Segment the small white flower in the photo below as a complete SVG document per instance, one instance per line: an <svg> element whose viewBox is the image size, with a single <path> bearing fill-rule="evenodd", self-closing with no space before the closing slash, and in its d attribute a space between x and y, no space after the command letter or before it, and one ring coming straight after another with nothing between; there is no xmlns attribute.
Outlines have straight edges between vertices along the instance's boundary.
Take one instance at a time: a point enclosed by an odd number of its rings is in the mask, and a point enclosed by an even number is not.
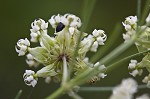
<svg viewBox="0 0 150 99"><path fill-rule="evenodd" d="M31 35L31 40L30 38L31 42L37 42L38 40L38 36L39 38L40 32L38 31L36 32L31 32L30 37Z"/></svg>
<svg viewBox="0 0 150 99"><path fill-rule="evenodd" d="M35 87L36 83L37 85L37 80L39 79L35 78L34 78L33 74L34 76L35 72L31 70L26 70L23 76L25 84L29 86Z"/></svg>
<svg viewBox="0 0 150 99"><path fill-rule="evenodd" d="M102 70L106 71L106 69L105 65L100 65L102 66L98 66L100 67L97 69Z"/></svg>
<svg viewBox="0 0 150 99"><path fill-rule="evenodd" d="M72 36L74 34L75 30L75 28L73 27L69 27L69 31L71 34Z"/></svg>
<svg viewBox="0 0 150 99"><path fill-rule="evenodd" d="M81 23L82 25L80 18L72 14L65 14L64 16L67 18L71 27L79 27L77 28L81 27Z"/></svg>
<svg viewBox="0 0 150 99"><path fill-rule="evenodd" d="M104 31L102 30L97 30L95 29L92 33L94 37L95 37L97 42L98 42L99 45L104 45L105 40L106 42L107 37Z"/></svg>
<svg viewBox="0 0 150 99"><path fill-rule="evenodd" d="M135 77L135 76L140 75L142 75L143 71L142 69L138 69L136 68L137 64L137 60L130 60L130 62L128 68L130 70L132 70L129 74Z"/></svg>
<svg viewBox="0 0 150 99"><path fill-rule="evenodd" d="M147 77L146 75L143 80L142 81L142 82L147 84L147 88L148 86L150 89L150 73Z"/></svg>
<svg viewBox="0 0 150 99"><path fill-rule="evenodd" d="M130 60L131 64L130 62L128 68L131 69L135 69L135 68L137 64L137 60Z"/></svg>
<svg viewBox="0 0 150 99"><path fill-rule="evenodd" d="M100 66L98 68L98 70L102 71L100 70L106 70L106 69L105 65L100 65L100 62L96 62L94 65L94 67Z"/></svg>
<svg viewBox="0 0 150 99"><path fill-rule="evenodd" d="M24 53L26 53L28 48L30 45L30 43L28 39L26 38L24 39L22 39L18 40L17 44L15 48L17 53L18 53L18 56L22 56L26 54Z"/></svg>
<svg viewBox="0 0 150 99"><path fill-rule="evenodd" d="M137 16L129 16L129 18L128 16L124 22L122 22L122 23L126 30L127 31L135 30L137 25Z"/></svg>
<svg viewBox="0 0 150 99"><path fill-rule="evenodd" d="M42 19L37 19L39 20L34 20L36 21L32 22L31 26L33 30L32 31L36 32L40 30L40 29L45 30L48 28L48 23L44 23L46 22Z"/></svg>
<svg viewBox="0 0 150 99"><path fill-rule="evenodd" d="M89 51L91 46L94 41L94 39L92 35L88 35L88 37L85 37L81 42L81 46L84 52L85 52Z"/></svg>
<svg viewBox="0 0 150 99"><path fill-rule="evenodd" d="M83 61L84 62L88 65L88 66L93 67L93 64L89 62L89 58L87 57L85 57Z"/></svg>
<svg viewBox="0 0 150 99"><path fill-rule="evenodd" d="M149 13L146 19L146 23L149 23L150 21L150 13Z"/></svg>
<svg viewBox="0 0 150 99"><path fill-rule="evenodd" d="M51 77L46 77L45 79L45 83L49 84L51 81L52 80Z"/></svg>
<svg viewBox="0 0 150 99"><path fill-rule="evenodd" d="M100 73L97 75L101 78L105 78L107 75L108 74Z"/></svg>
<svg viewBox="0 0 150 99"><path fill-rule="evenodd" d="M53 15L49 20L49 22L53 28L56 28L59 22L60 23L61 22L62 23L66 26L68 26L69 23L68 19L64 16L58 14L57 16Z"/></svg>
<svg viewBox="0 0 150 99"><path fill-rule="evenodd" d="M113 89L113 93L110 98L111 99L132 99L133 95L137 90L137 84L133 79L129 78L124 80L123 80L121 84L115 88Z"/></svg>
<svg viewBox="0 0 150 99"><path fill-rule="evenodd" d="M97 51L98 46L98 42L96 40L91 47L90 50L90 51L95 52Z"/></svg>
<svg viewBox="0 0 150 99"><path fill-rule="evenodd" d="M59 22L60 23L61 22L62 23L66 26L75 27L80 27L82 23L81 22L80 18L72 14L66 14L63 16L58 14L57 16L53 15L49 20L49 23L53 26L51 27L56 28Z"/></svg>
<svg viewBox="0 0 150 99"><path fill-rule="evenodd" d="M149 98L148 94L144 94L140 96L135 99L150 99L150 96Z"/></svg>
<svg viewBox="0 0 150 99"><path fill-rule="evenodd" d="M31 54L27 54L26 57L27 57L26 62L30 67L35 66L33 67L37 67L39 64L33 57Z"/></svg>
<svg viewBox="0 0 150 99"><path fill-rule="evenodd" d="M136 76L139 74L139 71L136 69L134 70L130 73L129 74L135 77Z"/></svg>
<svg viewBox="0 0 150 99"><path fill-rule="evenodd" d="M96 67L100 65L99 61L98 63L97 61L94 65L94 67Z"/></svg>
<svg viewBox="0 0 150 99"><path fill-rule="evenodd" d="M129 41L136 32L137 31L130 30L132 31L127 31L126 34L123 34L123 38L125 41L123 42L125 42Z"/></svg>
<svg viewBox="0 0 150 99"><path fill-rule="evenodd" d="M44 23L46 22L42 19L37 19L39 20L35 20L34 23L33 21L31 25L32 29L30 29L31 33L30 35L31 37L31 42L37 42L39 37L41 34L41 31L40 30L44 31L42 33L47 34L48 23Z"/></svg>

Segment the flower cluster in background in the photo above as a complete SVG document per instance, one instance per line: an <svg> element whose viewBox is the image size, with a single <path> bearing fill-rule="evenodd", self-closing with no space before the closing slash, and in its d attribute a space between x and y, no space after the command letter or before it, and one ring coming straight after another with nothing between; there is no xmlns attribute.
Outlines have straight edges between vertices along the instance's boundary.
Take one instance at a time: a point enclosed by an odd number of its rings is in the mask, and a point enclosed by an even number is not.
<svg viewBox="0 0 150 99"><path fill-rule="evenodd" d="M137 83L134 79L130 78L126 78L128 79L123 79L120 85L116 86L113 90L113 92L111 96L110 95L110 99L133 99L134 94L138 91L138 87ZM150 99L150 97L146 94L141 95L143 96L139 96L134 99Z"/></svg>
<svg viewBox="0 0 150 99"><path fill-rule="evenodd" d="M148 26L150 23L150 13L146 19L146 24L142 26L137 26L138 22L137 16L131 16L127 17L125 21L124 20L123 25L125 28L126 32L127 33L123 34L123 37L126 43L127 42L133 37L136 35L137 36L135 42L135 44L139 52L146 51L150 50L150 27ZM131 60L131 62L129 64L128 68L131 75L135 77L136 76L138 75L141 76L143 72L143 68L147 68L145 69L147 70L149 74L148 75L144 77L143 82L147 84L148 87L150 87L150 75L149 77L150 73L150 53L147 53L144 58L143 58L141 62L137 62L137 60ZM140 31L143 31L141 34Z"/></svg>
<svg viewBox="0 0 150 99"><path fill-rule="evenodd" d="M79 31L78 29L82 24L80 18L72 14L59 15L59 14L51 17L49 20L50 25L55 29L54 36L52 37L48 35L48 31L47 30L48 26L48 22L46 22L42 19L37 19L31 24L30 35L31 37L30 41L27 39L21 39L17 42L16 49L18 56L22 56L26 54L27 53L26 58L27 56L26 63L31 67L36 67L40 65L38 64L42 64L44 67L40 70L39 70L35 73L34 71L30 70L26 70L23 77L25 82L28 86L33 86L33 87L37 84L38 78L38 77L42 77L46 79L44 80L49 83L52 79L57 82L58 82L62 81L65 77L63 79L63 76L68 76L71 71L74 75L78 75L87 69L90 68L92 69L93 67L98 66L101 64L99 63L94 64L87 61L85 61L87 56L86 55L88 51L96 52L99 46L100 45L104 45L105 40L106 41L107 37L104 31L95 29L92 33L92 34L87 35L89 34ZM101 65L98 69L103 71L103 72L91 78L89 81L93 81L98 80L105 77L106 75L105 73L104 75L105 69L106 69L104 65ZM79 49L77 53L77 57L74 58L74 55L78 42L80 34L82 36L81 39L82 39L80 44L79 42ZM35 48L30 47L30 42L39 42L40 46L34 47ZM64 63L65 65L67 67L64 67ZM63 75L66 74L68 75Z"/></svg>

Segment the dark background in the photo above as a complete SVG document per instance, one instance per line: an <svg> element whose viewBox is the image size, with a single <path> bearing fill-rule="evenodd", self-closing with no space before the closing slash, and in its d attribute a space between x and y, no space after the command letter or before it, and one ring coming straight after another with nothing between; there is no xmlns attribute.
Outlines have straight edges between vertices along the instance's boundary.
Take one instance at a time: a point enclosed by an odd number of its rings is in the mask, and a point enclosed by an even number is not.
<svg viewBox="0 0 150 99"><path fill-rule="evenodd" d="M25 62L25 57L18 57L15 51L15 45L19 38L30 38L30 31L29 31L31 23L37 18L41 18L45 20L45 21L49 19L52 15L70 13L74 14L82 18L81 15L84 2L83 0L0 0L0 57L0 99L12 99L16 96L17 92L21 89L23 90L23 95L22 93L21 99L26 99L30 94L30 99L42 99L44 98L56 90L60 86L57 83L45 84L43 79L38 79L38 83L34 89L30 87L25 85L22 76L26 69L30 69ZM109 37L116 23L124 21L125 17L136 14L136 0L97 0L93 11L89 21L88 26L85 32L90 33L95 29L104 29L107 34L109 40L114 38ZM129 75L127 71L128 62L119 65L122 66L111 72L106 78L99 82L94 85L89 86L113 86L121 82L121 78L127 78ZM90 98L99 99L105 99L110 96L111 92L79 92L80 95L84 97L84 99L92 99ZM114 46L109 49L110 51L114 49L117 45L123 42L122 36L123 30L120 34L119 38L115 40ZM120 56L121 57L125 56L129 54L137 52L134 46ZM138 95L145 92L149 92L148 88L147 90L140 90ZM66 95L59 99L68 99L70 98ZM50 33L52 34L54 30L50 26ZM145 0L142 0L142 8L145 4ZM136 79L141 82L142 77Z"/></svg>

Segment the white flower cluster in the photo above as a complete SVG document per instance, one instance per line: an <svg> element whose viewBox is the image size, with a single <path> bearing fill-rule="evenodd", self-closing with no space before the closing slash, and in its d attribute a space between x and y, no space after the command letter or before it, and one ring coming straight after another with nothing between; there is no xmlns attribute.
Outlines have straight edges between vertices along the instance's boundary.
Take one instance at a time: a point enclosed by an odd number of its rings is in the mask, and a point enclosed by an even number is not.
<svg viewBox="0 0 150 99"><path fill-rule="evenodd" d="M72 14L67 14L63 15L57 14L59 15L53 15L49 20L49 21L53 28L56 28L59 23L61 23L65 25L65 26L74 27L78 27L78 29L81 25L82 24L80 18Z"/></svg>
<svg viewBox="0 0 150 99"><path fill-rule="evenodd" d="M18 40L17 44L15 48L17 53L18 53L18 56L22 56L25 55L26 51L27 53L28 48L30 45L30 43L28 39L26 38L24 39L22 39Z"/></svg>
<svg viewBox="0 0 150 99"><path fill-rule="evenodd" d="M142 60L141 62L137 63L137 60L131 60L131 64L130 62L128 67L129 71L131 71L130 74L135 77L137 75L141 76L143 72L143 68L147 68L145 69L149 72L148 76L145 76L143 80L142 81L142 82L147 84L147 87L150 87L150 60L149 62L150 58L150 54L148 53Z"/></svg>
<svg viewBox="0 0 150 99"><path fill-rule="evenodd" d="M122 22L122 23L125 28L126 32L127 33L123 34L123 38L125 41L126 42L131 39L131 37L137 32L135 31L137 27L137 16L129 16L129 18L128 16L124 22Z"/></svg>
<svg viewBox="0 0 150 99"><path fill-rule="evenodd" d="M30 35L31 37L31 42L37 42L41 34L41 31L43 31L43 33L47 34L48 22L46 24L45 21L42 19L38 19L34 21L34 23L33 21L31 25L32 29L30 29L31 33Z"/></svg>
<svg viewBox="0 0 150 99"><path fill-rule="evenodd" d="M31 67L37 67L39 64L30 53L26 55L27 59L26 58L26 63Z"/></svg>
<svg viewBox="0 0 150 99"><path fill-rule="evenodd" d="M138 69L137 66L138 68L137 61L138 60L130 60L131 64L130 62L128 68L131 72L130 71L130 75L134 76L134 77L138 75L142 75L143 71L142 69Z"/></svg>
<svg viewBox="0 0 150 99"><path fill-rule="evenodd" d="M78 75L84 71L88 69L94 69L92 68L96 66L101 64L97 63L95 64L88 62L88 57L86 60L86 55L88 51L91 51L96 52L98 48L99 45L104 45L105 40L106 41L107 37L104 31L102 30L96 30L96 29L92 32L93 33L88 35L88 34L83 32L82 31L83 35L81 35L81 43L79 43L79 47L78 54L74 59L74 52L76 51L76 47L78 43L78 39L81 32L77 29L82 25L80 18L72 14L58 15L50 17L49 21L50 23L55 30L53 38L47 34L48 23L41 19L38 19L33 22L32 22L31 26L32 28L30 29L31 33L30 35L31 37L30 41L33 42L39 42L40 46L39 46L32 48L30 47L30 43L28 39L20 39L17 44L16 49L16 50L19 54L19 56L25 55L28 51L28 54L25 56L27 57L26 62L30 67L36 67L40 64L44 65L44 67L39 70L35 73L34 71L30 70L26 70L23 77L25 82L28 86L35 86L39 77L45 78L45 82L48 83L52 80L59 82L62 81L63 83L65 77L67 78L70 71L70 66L72 66L72 62L74 62L74 65L73 70L75 71L74 75ZM96 80L94 79L100 79L105 77L108 75L104 74L107 68L103 65L101 65L97 71L98 72L96 76L90 78L94 81ZM65 70L64 68L65 65Z"/></svg>
<svg viewBox="0 0 150 99"><path fill-rule="evenodd" d="M147 84L147 88L148 86L150 89L150 73L147 77L146 75L143 80L142 81L142 82Z"/></svg>
<svg viewBox="0 0 150 99"><path fill-rule="evenodd" d="M100 66L98 68L99 72L100 71L102 72L98 74L98 77L100 78L104 78L108 75L103 72L106 72L106 68L105 65L100 65L100 63L98 62L94 64L94 67Z"/></svg>
<svg viewBox="0 0 150 99"><path fill-rule="evenodd" d="M126 30L127 31L129 31L136 30L137 24L137 16L130 16L124 19L127 19L123 22L122 23Z"/></svg>
<svg viewBox="0 0 150 99"><path fill-rule="evenodd" d="M132 99L134 93L137 92L137 84L133 79L129 78L128 79L124 79L121 84L114 88L113 90L113 94L111 95L110 99Z"/></svg>
<svg viewBox="0 0 150 99"><path fill-rule="evenodd" d="M27 83L25 84L29 86L36 87L34 86L38 83L37 82L38 79L34 77L35 72L31 70L26 70L23 76L24 80L24 82Z"/></svg>
<svg viewBox="0 0 150 99"><path fill-rule="evenodd" d="M91 33L94 35L88 35L88 37L84 38L83 41L81 41L82 46L86 48L84 49L87 49L87 52L90 48L90 51L95 52L97 51L98 47L98 45L104 45L105 40L106 42L107 37L104 31L102 30L96 30L96 29Z"/></svg>

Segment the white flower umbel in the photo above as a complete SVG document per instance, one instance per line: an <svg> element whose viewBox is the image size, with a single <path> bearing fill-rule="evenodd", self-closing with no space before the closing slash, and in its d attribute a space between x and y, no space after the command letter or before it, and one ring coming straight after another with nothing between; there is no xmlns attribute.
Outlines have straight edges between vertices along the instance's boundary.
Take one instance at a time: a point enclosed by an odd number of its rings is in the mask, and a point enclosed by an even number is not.
<svg viewBox="0 0 150 99"><path fill-rule="evenodd" d="M148 94L144 94L138 97L135 98L137 99L150 99L149 95Z"/></svg>
<svg viewBox="0 0 150 99"><path fill-rule="evenodd" d="M146 75L143 80L142 81L142 82L147 84L147 88L148 86L150 89L150 73L147 77Z"/></svg>
<svg viewBox="0 0 150 99"><path fill-rule="evenodd" d="M133 79L129 78L124 80L123 80L121 84L113 89L113 93L110 98L111 99L132 99L133 95L137 90L137 84Z"/></svg>
<svg viewBox="0 0 150 99"><path fill-rule="evenodd" d="M26 62L29 66L30 67L37 67L39 64L34 58L31 54L27 54L26 57L27 57Z"/></svg>
<svg viewBox="0 0 150 99"><path fill-rule="evenodd" d="M32 29L30 29L31 33L30 35L31 37L31 42L37 42L39 38L40 34L41 35L41 31L44 31L42 33L43 33L47 34L48 22L47 23L42 19L38 19L34 21L34 23L33 21L31 25Z"/></svg>
<svg viewBox="0 0 150 99"><path fill-rule="evenodd" d="M36 87L34 86L38 83L37 82L38 79L34 77L35 72L31 70L26 70L23 76L25 84L29 86Z"/></svg>
<svg viewBox="0 0 150 99"><path fill-rule="evenodd" d="M55 16L52 16L49 20L50 23L55 30L53 31L54 36L49 36L47 32L48 24L48 23L41 19L38 19L34 21L31 25L32 29L30 29L31 33L30 35L31 37L31 42L37 42L38 40L40 45L36 47L32 47L28 48L29 44L17 44L19 45L19 49L20 51L20 46L24 45L26 46L23 54L24 54L28 51L27 59L26 61L29 66L36 66L39 64L38 63L44 66L44 67L39 70L38 69L36 73L31 74L25 73L24 75L25 83L30 86L34 86L37 82L37 77L47 78L46 79L46 81L49 82L49 76L53 80L55 80L62 83L62 86L66 84L70 78L69 78L71 75L70 74L72 70L74 72L72 76L76 75L75 76L79 75L83 72L88 69L90 70L94 69L94 65L85 59L86 55L89 51L93 51L96 52L98 47L98 45L104 45L104 41L105 42L107 37L103 30L94 30L93 34L92 34L85 33L77 29L81 26L81 22L80 18L72 14L59 15L59 14ZM94 77L89 78L91 82L94 82L106 76L104 73L105 71L104 66L101 65L101 69L100 70L98 66L95 73L98 75L92 76ZM74 52L76 52L76 48L78 44L78 41L80 35L81 37L81 42L78 47L77 56L75 55L77 57L74 57ZM98 73L102 72L99 75ZM17 52L19 52L18 49Z"/></svg>
<svg viewBox="0 0 150 99"><path fill-rule="evenodd" d="M25 55L26 51L27 53L28 48L30 45L30 43L28 39L26 38L24 39L22 39L18 40L17 44L15 48L17 53L18 53L18 56L22 56Z"/></svg>

